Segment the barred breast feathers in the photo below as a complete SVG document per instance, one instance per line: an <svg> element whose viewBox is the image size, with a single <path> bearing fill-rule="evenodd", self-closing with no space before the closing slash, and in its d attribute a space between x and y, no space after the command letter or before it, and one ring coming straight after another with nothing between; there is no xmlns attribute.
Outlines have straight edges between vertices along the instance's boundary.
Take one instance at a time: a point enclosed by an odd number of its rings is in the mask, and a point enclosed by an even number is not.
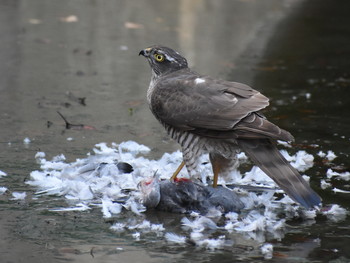
<svg viewBox="0 0 350 263"><path fill-rule="evenodd" d="M220 154L227 158L232 158L237 152L238 148L235 142L231 140L226 141L207 138L195 134L189 131L185 131L179 130L173 127L166 124L162 123L166 131L170 137L181 145L182 149L188 149L192 151L195 151L195 155L200 154L210 153L211 152Z"/></svg>

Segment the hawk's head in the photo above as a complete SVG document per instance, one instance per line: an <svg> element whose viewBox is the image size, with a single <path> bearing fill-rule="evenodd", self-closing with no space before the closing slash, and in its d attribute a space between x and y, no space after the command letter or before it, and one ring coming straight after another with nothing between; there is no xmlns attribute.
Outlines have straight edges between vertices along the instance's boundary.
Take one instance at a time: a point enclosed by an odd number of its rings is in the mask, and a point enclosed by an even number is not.
<svg viewBox="0 0 350 263"><path fill-rule="evenodd" d="M152 46L147 48L140 51L139 55L142 55L147 58L153 72L158 76L176 71L180 69L187 68L187 60L183 57L177 52L170 48L162 46Z"/></svg>

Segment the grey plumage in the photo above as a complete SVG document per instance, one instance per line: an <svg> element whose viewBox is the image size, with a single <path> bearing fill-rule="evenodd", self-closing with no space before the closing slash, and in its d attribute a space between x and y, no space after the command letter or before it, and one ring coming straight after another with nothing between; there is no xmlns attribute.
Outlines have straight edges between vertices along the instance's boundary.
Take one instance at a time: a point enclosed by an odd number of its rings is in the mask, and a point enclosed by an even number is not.
<svg viewBox="0 0 350 263"><path fill-rule="evenodd" d="M147 94L147 98L152 112L158 120L162 123L169 135L181 145L185 164L191 176L196 176L199 156L205 153L209 153L214 172L214 184L216 179L215 175L229 173L235 166L235 157L239 148L245 151L252 160L258 166L268 175L293 199L308 208L321 204L321 199L310 187L299 174L283 157L278 151L274 143L277 140L290 141L294 140L291 134L268 121L259 111L269 105L269 99L259 92L244 84L216 79L209 76L204 76L197 73L188 68L186 59L170 48L159 46L152 46L141 51L140 54L147 58L152 70L152 78Z"/></svg>
<svg viewBox="0 0 350 263"><path fill-rule="evenodd" d="M191 213L192 211L200 213L204 215L211 211L212 209L216 209L223 213L234 212L240 212L244 207L244 205L237 194L230 190L220 186L220 187L215 188L198 184L188 180L173 182L168 180L160 181L157 175L155 177L149 180L141 181L139 185L141 192L143 195L143 204L149 209L154 208L161 211L180 213Z"/></svg>

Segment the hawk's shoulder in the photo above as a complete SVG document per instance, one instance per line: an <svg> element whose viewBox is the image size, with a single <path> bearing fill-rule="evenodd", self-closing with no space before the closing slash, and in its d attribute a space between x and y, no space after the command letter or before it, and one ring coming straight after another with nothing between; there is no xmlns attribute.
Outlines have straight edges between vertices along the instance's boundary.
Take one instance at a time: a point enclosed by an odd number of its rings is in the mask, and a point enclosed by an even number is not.
<svg viewBox="0 0 350 263"><path fill-rule="evenodd" d="M209 76L203 76L187 68L162 76L156 81L151 100L151 109L155 116L163 123L182 129L190 130L191 129L202 128L218 130L230 130L240 121L251 113L258 111L264 108L269 104L267 98L257 91L247 85L235 82L231 82L213 78Z"/></svg>

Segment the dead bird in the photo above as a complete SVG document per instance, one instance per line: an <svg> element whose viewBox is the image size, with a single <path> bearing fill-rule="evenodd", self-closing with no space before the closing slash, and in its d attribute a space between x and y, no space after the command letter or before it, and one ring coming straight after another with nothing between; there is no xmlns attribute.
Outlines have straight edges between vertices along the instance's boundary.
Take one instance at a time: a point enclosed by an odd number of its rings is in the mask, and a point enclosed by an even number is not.
<svg viewBox="0 0 350 263"><path fill-rule="evenodd" d="M162 211L178 213L186 213L197 212L203 215L207 214L211 209L216 209L223 213L234 212L238 212L244 208L244 204L236 193L228 189L221 186L215 188L195 183L188 179L178 179L175 181L165 180L160 182L158 174L153 177L153 178L141 181L139 187L143 197L143 204L149 209L155 208L154 209Z"/></svg>

